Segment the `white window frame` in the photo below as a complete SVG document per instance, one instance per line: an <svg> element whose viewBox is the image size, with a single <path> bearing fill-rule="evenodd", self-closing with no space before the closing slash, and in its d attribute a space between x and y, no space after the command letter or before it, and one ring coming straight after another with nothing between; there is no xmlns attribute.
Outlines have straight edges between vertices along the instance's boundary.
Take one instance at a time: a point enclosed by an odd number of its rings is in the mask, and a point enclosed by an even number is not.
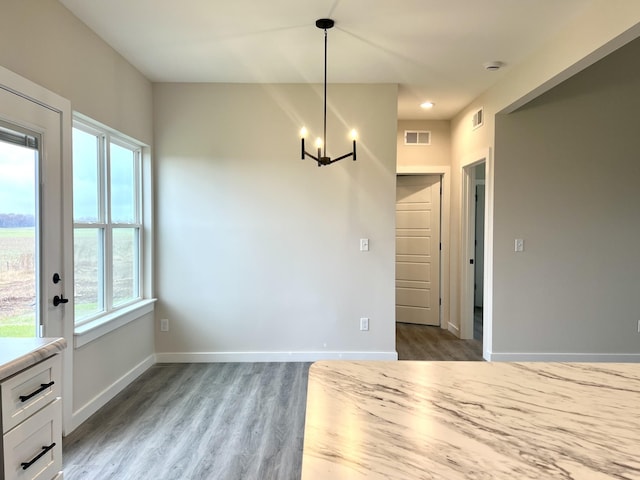
<svg viewBox="0 0 640 480"><path fill-rule="evenodd" d="M74 114L73 127L98 137L99 141L99 197L98 201L99 217L97 222L73 222L74 231L78 228L102 229L103 238L101 244L103 250L99 262L101 266L101 287L98 293L102 298L104 308L101 312L74 323L74 343L76 348L86 344L112 331L153 311L154 298L151 298L151 280L152 274L150 266L151 252L150 226L145 220L150 209L147 205L152 199L150 178L145 180L145 172L150 176L150 156L147 147L141 143L107 127L78 114ZM112 143L134 152L136 194L134 200L135 219L133 223L117 223L111 221L110 200L110 151ZM137 297L113 307L113 228L133 228L137 230L137 267L134 273Z"/></svg>

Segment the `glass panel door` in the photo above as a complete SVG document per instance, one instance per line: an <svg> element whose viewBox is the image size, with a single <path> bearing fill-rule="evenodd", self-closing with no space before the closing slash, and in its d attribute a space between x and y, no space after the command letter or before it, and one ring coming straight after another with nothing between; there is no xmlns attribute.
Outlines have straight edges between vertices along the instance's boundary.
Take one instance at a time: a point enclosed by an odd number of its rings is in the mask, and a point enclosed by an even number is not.
<svg viewBox="0 0 640 480"><path fill-rule="evenodd" d="M70 102L0 66L0 198L0 214L33 215L33 224L25 226L8 226L0 229L5 235L0 241L0 255L10 255L7 237L21 248L21 260L8 271L1 272L0 299L6 299L5 306L11 305L11 313L7 306L0 316L0 336L25 335L54 338L64 337L69 347L62 353L63 401L63 430L70 431L72 426L73 370L73 303L66 303L73 295L73 251L71 167ZM10 340L3 343L11 345L15 343Z"/></svg>
<svg viewBox="0 0 640 480"><path fill-rule="evenodd" d="M37 336L40 313L38 306L39 237L38 226L38 151L35 145L27 146L18 144L21 138L29 145L29 136L2 127L0 145L0 337L30 337Z"/></svg>

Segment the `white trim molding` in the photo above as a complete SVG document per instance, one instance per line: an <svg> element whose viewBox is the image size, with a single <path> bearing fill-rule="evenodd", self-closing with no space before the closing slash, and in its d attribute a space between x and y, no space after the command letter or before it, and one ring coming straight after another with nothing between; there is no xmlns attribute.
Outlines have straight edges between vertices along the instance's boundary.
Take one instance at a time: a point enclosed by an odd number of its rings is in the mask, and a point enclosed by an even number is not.
<svg viewBox="0 0 640 480"><path fill-rule="evenodd" d="M69 434L95 413L143 373L155 364L155 355L150 355L145 359L101 392L88 402L73 413L71 421L71 428L65 430L65 435Z"/></svg>
<svg viewBox="0 0 640 480"><path fill-rule="evenodd" d="M344 352L336 351L332 352L321 351L317 352L176 352L156 353L156 363L196 363L253 362L313 362L323 360L372 360L395 361L399 359L396 351L378 352Z"/></svg>
<svg viewBox="0 0 640 480"><path fill-rule="evenodd" d="M598 362L621 363L640 363L640 353L621 354L613 353L536 353L532 352L522 353L490 352L485 358L490 361L515 362Z"/></svg>
<svg viewBox="0 0 640 480"><path fill-rule="evenodd" d="M485 163L485 215L484 224L485 240L484 245L483 340L483 358L489 360L492 344L493 280L493 227L494 205L494 164L491 147L489 147L469 156L461 166L461 219L460 230L461 236L460 253L461 282L460 289L460 338L473 338L473 286L474 278L473 269L469 267L468 259L473 258L474 226L469 224L471 212L473 206L471 188L474 187L475 179L470 168L483 162Z"/></svg>
<svg viewBox="0 0 640 480"><path fill-rule="evenodd" d="M74 340L74 348L79 348L99 338L104 335L113 331L154 311L154 304L157 299L144 299L131 305L115 311L85 324L75 327Z"/></svg>

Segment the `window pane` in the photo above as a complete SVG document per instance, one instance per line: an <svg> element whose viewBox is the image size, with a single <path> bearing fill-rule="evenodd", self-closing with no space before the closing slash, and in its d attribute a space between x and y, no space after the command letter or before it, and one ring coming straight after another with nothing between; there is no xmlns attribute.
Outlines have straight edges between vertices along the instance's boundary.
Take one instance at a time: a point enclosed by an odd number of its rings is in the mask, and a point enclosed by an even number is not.
<svg viewBox="0 0 640 480"><path fill-rule="evenodd" d="M110 147L111 157L110 171L111 179L111 221L114 223L135 223L137 219L135 213L135 197L136 193L135 182L135 153L134 151L115 144L111 143Z"/></svg>
<svg viewBox="0 0 640 480"><path fill-rule="evenodd" d="M74 128L73 133L73 197L74 221L80 223L99 222L99 139L96 135Z"/></svg>
<svg viewBox="0 0 640 480"><path fill-rule="evenodd" d="M113 305L116 306L139 297L138 284L138 228L115 228L112 230L113 240Z"/></svg>
<svg viewBox="0 0 640 480"><path fill-rule="evenodd" d="M74 265L75 283L74 302L76 323L104 311L103 288L103 229L93 228L75 228L74 233Z"/></svg>
<svg viewBox="0 0 640 480"><path fill-rule="evenodd" d="M36 237L36 176L37 154L35 150L0 141L0 337L34 337L36 333L37 302L36 293L36 268L37 260Z"/></svg>

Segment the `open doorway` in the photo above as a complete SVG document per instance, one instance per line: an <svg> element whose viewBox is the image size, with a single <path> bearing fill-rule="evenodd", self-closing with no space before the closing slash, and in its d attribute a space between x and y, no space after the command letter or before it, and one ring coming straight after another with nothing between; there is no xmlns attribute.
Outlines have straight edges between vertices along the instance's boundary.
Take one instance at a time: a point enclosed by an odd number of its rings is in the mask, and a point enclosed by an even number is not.
<svg viewBox="0 0 640 480"><path fill-rule="evenodd" d="M492 343L492 231L493 218L492 205L493 168L490 149L482 154L477 155L474 160L462 167L462 190L461 255L460 338L476 341L481 344L483 356L486 360L490 360Z"/></svg>
<svg viewBox="0 0 640 480"><path fill-rule="evenodd" d="M482 360L482 349L477 342L471 342L459 338L457 322L450 322L449 309L450 288L449 263L450 167L421 167L423 168L399 169L397 187L397 242L399 238L396 260L402 264L396 271L396 283L399 289L397 299L401 305L406 304L414 296L423 293L415 286L426 285L425 268L434 268L433 257L439 251L439 305L432 305L436 302L423 297L423 301L439 314L439 320L434 320L431 325L425 322L411 322L411 317L396 316L396 347L399 360L442 361L475 361ZM416 225L412 217L425 210L440 212L440 221L434 223L432 218L429 228L419 220ZM419 182L424 182L431 178L431 199L436 200L438 188L433 189L433 185L440 185L439 199L440 209L430 201L426 201L424 187ZM431 227L437 227L439 222L439 242L437 232L431 231ZM421 272L422 276L410 278L409 274ZM433 238L425 239L430 230ZM429 273L429 283L435 279ZM410 310L418 310L414 304ZM432 299L438 296L432 295Z"/></svg>
<svg viewBox="0 0 640 480"><path fill-rule="evenodd" d="M485 189L486 167L484 161L474 167L474 218L474 289L473 339L482 342L483 336L483 306L484 292L484 248L485 196Z"/></svg>

